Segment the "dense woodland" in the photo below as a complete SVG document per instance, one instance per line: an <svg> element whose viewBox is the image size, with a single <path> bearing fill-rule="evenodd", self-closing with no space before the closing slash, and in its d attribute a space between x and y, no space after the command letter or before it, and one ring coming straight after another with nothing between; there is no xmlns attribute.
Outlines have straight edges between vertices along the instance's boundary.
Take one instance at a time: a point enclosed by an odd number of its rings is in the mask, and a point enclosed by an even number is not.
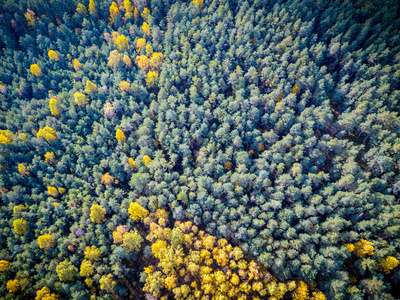
<svg viewBox="0 0 400 300"><path fill-rule="evenodd" d="M400 3L394 0L307 0L301 1L237 0L119 0L115 2L108 0L0 0L0 299L292 299L296 300L351 299L400 299L400 117Z"/></svg>

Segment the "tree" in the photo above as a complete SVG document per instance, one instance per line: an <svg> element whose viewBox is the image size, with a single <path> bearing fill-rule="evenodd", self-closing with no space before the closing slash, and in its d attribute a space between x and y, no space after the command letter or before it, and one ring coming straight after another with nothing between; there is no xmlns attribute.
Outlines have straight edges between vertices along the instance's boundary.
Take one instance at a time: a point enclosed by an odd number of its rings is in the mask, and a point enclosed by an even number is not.
<svg viewBox="0 0 400 300"><path fill-rule="evenodd" d="M150 62L149 64L151 69L154 71L159 71L162 64L164 60L164 57L162 53L158 52L154 52L151 57Z"/></svg>
<svg viewBox="0 0 400 300"><path fill-rule="evenodd" d="M58 197L59 194L57 188L49 186L48 187L48 194L53 197L55 198Z"/></svg>
<svg viewBox="0 0 400 300"><path fill-rule="evenodd" d="M18 166L18 170L21 175L24 176L29 176L30 174L30 169L29 167L25 167L23 164L19 164Z"/></svg>
<svg viewBox="0 0 400 300"><path fill-rule="evenodd" d="M150 157L146 155L142 158L142 160L143 164L147 167L149 167L149 166L152 161Z"/></svg>
<svg viewBox="0 0 400 300"><path fill-rule="evenodd" d="M122 81L119 83L119 87L120 91L128 92L130 91L130 87L131 87L130 83L126 81Z"/></svg>
<svg viewBox="0 0 400 300"><path fill-rule="evenodd" d="M123 2L125 10L125 17L127 20L133 17L133 7L130 1L131 0L124 0Z"/></svg>
<svg viewBox="0 0 400 300"><path fill-rule="evenodd" d="M55 242L54 237L50 234L45 234L38 237L38 243L40 248L45 250L49 250L51 248L55 246Z"/></svg>
<svg viewBox="0 0 400 300"><path fill-rule="evenodd" d="M79 14L83 16L86 16L88 12L86 7L81 3L78 3L78 5L76 11Z"/></svg>
<svg viewBox="0 0 400 300"><path fill-rule="evenodd" d="M14 134L9 130L0 130L0 143L4 144L5 145L9 145L14 139Z"/></svg>
<svg viewBox="0 0 400 300"><path fill-rule="evenodd" d="M85 89L85 93L89 95L93 92L97 92L97 86L93 83L91 81L87 80L86 83Z"/></svg>
<svg viewBox="0 0 400 300"><path fill-rule="evenodd" d="M127 38L123 35L122 35L118 36L118 37L115 42L117 44L119 52L120 51L127 50L129 47L129 42Z"/></svg>
<svg viewBox="0 0 400 300"><path fill-rule="evenodd" d="M193 2L197 8L201 11L203 9L204 5L204 0L193 0Z"/></svg>
<svg viewBox="0 0 400 300"><path fill-rule="evenodd" d="M145 55L140 55L142 56L137 56L135 60L136 65L141 69L145 71L147 71L149 67L149 60L147 56Z"/></svg>
<svg viewBox="0 0 400 300"><path fill-rule="evenodd" d="M30 66L30 70L31 72L34 76L38 77L42 76L42 72L38 64L33 64Z"/></svg>
<svg viewBox="0 0 400 300"><path fill-rule="evenodd" d="M399 261L394 257L390 256L387 256L382 260L381 265L385 274L387 274L389 273L395 268L399 265Z"/></svg>
<svg viewBox="0 0 400 300"><path fill-rule="evenodd" d="M35 300L55 300L59 299L59 296L53 293L51 293L50 289L47 287L43 287L43 288L37 291L36 294Z"/></svg>
<svg viewBox="0 0 400 300"><path fill-rule="evenodd" d="M105 185L111 185L114 181L114 177L109 174L110 173L105 173L101 178L101 183Z"/></svg>
<svg viewBox="0 0 400 300"><path fill-rule="evenodd" d="M15 280L10 280L8 281L6 286L9 292L11 293L15 293L19 291L20 289L20 283L18 279L13 279Z"/></svg>
<svg viewBox="0 0 400 300"><path fill-rule="evenodd" d="M91 206L90 213L90 220L94 223L99 224L103 223L106 219L105 214L106 216L106 210L101 206L97 204L95 204Z"/></svg>
<svg viewBox="0 0 400 300"><path fill-rule="evenodd" d="M109 10L110 12L110 18L109 16L110 25L113 25L115 21L115 19L118 15L119 14L119 10L117 4L113 1L111 5Z"/></svg>
<svg viewBox="0 0 400 300"><path fill-rule="evenodd" d="M126 253L136 252L140 252L139 251L141 247L141 243L143 242L143 239L139 233L135 230L135 231L132 232L132 231L124 233L123 235L123 239L122 246L124 249Z"/></svg>
<svg viewBox="0 0 400 300"><path fill-rule="evenodd" d="M33 29L35 22L35 14L32 10L28 9L27 8L27 12L24 15L27 21L27 25Z"/></svg>
<svg viewBox="0 0 400 300"><path fill-rule="evenodd" d="M151 34L149 26L146 22L143 22L142 29L149 37Z"/></svg>
<svg viewBox="0 0 400 300"><path fill-rule="evenodd" d="M36 135L38 136L36 137L41 137L47 140L48 141L55 141L57 138L56 134L56 130L51 127L47 126L42 129L39 130Z"/></svg>
<svg viewBox="0 0 400 300"><path fill-rule="evenodd" d="M97 18L98 17L97 10L95 5L94 0L89 0L89 4L88 8L90 13Z"/></svg>
<svg viewBox="0 0 400 300"><path fill-rule="evenodd" d="M13 226L15 231L18 235L22 235L28 232L29 229L27 225L27 220L23 219L25 218L21 218L13 221Z"/></svg>
<svg viewBox="0 0 400 300"><path fill-rule="evenodd" d="M89 100L84 94L77 92L74 95L74 100L77 105L81 107L83 107L87 105L88 105L89 101Z"/></svg>
<svg viewBox="0 0 400 300"><path fill-rule="evenodd" d="M91 262L95 262L100 260L101 258L101 250L95 246L89 246L85 248L84 255L85 259L87 259L91 261Z"/></svg>
<svg viewBox="0 0 400 300"><path fill-rule="evenodd" d="M56 160L54 152L46 152L44 156L45 158L45 163L51 164L55 164Z"/></svg>
<svg viewBox="0 0 400 300"><path fill-rule="evenodd" d="M83 277L91 277L94 273L94 268L92 262L90 260L84 259L81 264L80 269L80 276Z"/></svg>
<svg viewBox="0 0 400 300"><path fill-rule="evenodd" d="M146 83L148 87L153 87L157 85L158 77L158 73L154 71L151 71L147 73L146 78Z"/></svg>
<svg viewBox="0 0 400 300"><path fill-rule="evenodd" d="M135 47L137 52L138 54L145 45L146 47L146 39L143 38L139 38L136 42L136 47Z"/></svg>
<svg viewBox="0 0 400 300"><path fill-rule="evenodd" d="M100 285L100 289L105 291L108 293L113 293L116 285L116 283L113 279L112 273L107 275L103 275L100 279L99 281Z"/></svg>
<svg viewBox="0 0 400 300"><path fill-rule="evenodd" d="M121 56L118 52L117 50L113 50L112 52L111 50L108 60L108 66L109 66L114 70L115 70L121 60Z"/></svg>
<svg viewBox="0 0 400 300"><path fill-rule="evenodd" d="M131 219L135 221L139 220L143 220L149 213L149 211L136 202L132 202L131 204L130 202L130 206L128 210Z"/></svg>
<svg viewBox="0 0 400 300"><path fill-rule="evenodd" d="M136 169L136 165L135 161L131 156L128 160L129 165L132 170L135 170Z"/></svg>
<svg viewBox="0 0 400 300"><path fill-rule="evenodd" d="M103 108L104 112L104 116L108 118L108 119L112 119L112 118L116 117L116 114L114 109L112 105L108 102L107 101Z"/></svg>
<svg viewBox="0 0 400 300"><path fill-rule="evenodd" d="M11 263L5 260L0 260L0 272L5 272L7 271L10 264Z"/></svg>
<svg viewBox="0 0 400 300"><path fill-rule="evenodd" d="M78 61L79 60L75 58L73 61L73 66L76 72L77 71L84 65Z"/></svg>
<svg viewBox="0 0 400 300"><path fill-rule="evenodd" d="M65 282L73 282L78 273L78 269L71 263L70 262L65 260L57 265L56 270L57 274L59 277L60 281Z"/></svg>
<svg viewBox="0 0 400 300"><path fill-rule="evenodd" d="M132 66L132 62L130 58L126 55L125 54L122 60L125 66L125 68L130 69Z"/></svg>
<svg viewBox="0 0 400 300"><path fill-rule="evenodd" d="M354 249L355 254L359 257L364 257L367 255L372 255L374 254L373 250L374 251L373 243L363 239L362 239L354 244L355 250Z"/></svg>
<svg viewBox="0 0 400 300"><path fill-rule="evenodd" d="M49 103L51 113L53 116L57 116L60 115L60 109L58 104L58 100L57 97L54 96L50 98Z"/></svg>
<svg viewBox="0 0 400 300"><path fill-rule="evenodd" d="M48 53L48 55L51 60L58 61L60 60L57 54L54 50L49 50Z"/></svg>

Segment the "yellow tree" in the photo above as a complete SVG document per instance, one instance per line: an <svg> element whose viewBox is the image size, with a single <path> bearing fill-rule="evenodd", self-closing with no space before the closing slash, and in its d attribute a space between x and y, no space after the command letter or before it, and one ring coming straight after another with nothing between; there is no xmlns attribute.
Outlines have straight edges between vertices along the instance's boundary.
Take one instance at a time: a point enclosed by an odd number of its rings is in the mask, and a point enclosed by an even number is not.
<svg viewBox="0 0 400 300"><path fill-rule="evenodd" d="M127 20L133 17L133 7L130 1L128 0L124 0L123 2L125 10L125 17Z"/></svg>
<svg viewBox="0 0 400 300"><path fill-rule="evenodd" d="M119 52L120 51L121 51L125 50L129 48L129 42L127 38L123 35L119 35L121 36L118 36L115 42L117 44Z"/></svg>
<svg viewBox="0 0 400 300"><path fill-rule="evenodd" d="M374 254L373 250L374 251L373 243L363 239L362 239L354 244L355 249L354 250L355 254L359 257L364 257L367 255L372 255Z"/></svg>
<svg viewBox="0 0 400 300"><path fill-rule="evenodd" d="M89 5L88 7L89 11L93 16L98 17L97 10L95 4L93 0L91 0L89 1Z"/></svg>
<svg viewBox="0 0 400 300"><path fill-rule="evenodd" d="M106 210L101 206L97 204L93 204L90 210L90 220L94 223L99 224L103 223L106 219L105 214L106 216Z"/></svg>
<svg viewBox="0 0 400 300"><path fill-rule="evenodd" d="M399 265L399 262L395 257L389 256L382 260L381 265L385 274L387 274L389 273L395 268Z"/></svg>
<svg viewBox="0 0 400 300"><path fill-rule="evenodd" d="M129 166L130 166L132 170L135 170L136 169L136 165L135 161L132 157L128 159Z"/></svg>
<svg viewBox="0 0 400 300"><path fill-rule="evenodd" d="M94 268L92 262L90 260L84 259L81 264L80 269L80 276L83 277L91 277L94 273Z"/></svg>
<svg viewBox="0 0 400 300"><path fill-rule="evenodd" d="M193 2L197 8L201 11L203 9L204 5L204 0L193 0Z"/></svg>
<svg viewBox="0 0 400 300"><path fill-rule="evenodd" d="M139 12L137 8L138 7L135 7L134 12L134 18L135 22L138 22L139 20Z"/></svg>
<svg viewBox="0 0 400 300"><path fill-rule="evenodd" d="M56 269L57 275L58 275L61 282L69 282L74 281L75 278L78 273L78 269L70 262L65 260L57 265Z"/></svg>
<svg viewBox="0 0 400 300"><path fill-rule="evenodd" d="M77 7L76 12L81 15L87 15L88 12L86 7L81 3L79 3Z"/></svg>
<svg viewBox="0 0 400 300"><path fill-rule="evenodd" d="M130 206L128 210L131 219L135 221L140 220L142 220L149 215L149 211L136 202L132 202L131 204L130 202Z"/></svg>
<svg viewBox="0 0 400 300"><path fill-rule="evenodd" d="M114 181L114 177L109 174L110 173L104 173L106 174L102 175L101 179L101 183L105 185L111 185Z"/></svg>
<svg viewBox="0 0 400 300"><path fill-rule="evenodd" d="M49 186L48 187L48 194L53 197L58 197L59 194L57 188Z"/></svg>
<svg viewBox="0 0 400 300"><path fill-rule="evenodd" d="M51 60L58 61L60 60L57 54L54 50L49 50L48 53L48 55Z"/></svg>
<svg viewBox="0 0 400 300"><path fill-rule="evenodd" d="M47 126L42 129L39 129L38 133L37 131L37 137L41 137L47 140L48 141L55 141L57 138L56 134L56 130L48 126Z"/></svg>
<svg viewBox="0 0 400 300"><path fill-rule="evenodd" d="M144 22L142 26L142 30L149 36L151 35L150 29L148 24L145 22Z"/></svg>
<svg viewBox="0 0 400 300"><path fill-rule="evenodd" d="M85 248L84 253L84 258L91 261L92 262L99 261L101 258L101 251L98 247L94 246L89 246Z"/></svg>
<svg viewBox="0 0 400 300"><path fill-rule="evenodd" d="M53 293L51 293L50 289L47 287L43 287L43 288L37 291L36 294L35 300L58 300L59 298L59 296Z"/></svg>
<svg viewBox="0 0 400 300"><path fill-rule="evenodd" d="M27 220L23 219L25 218L21 218L13 221L13 226L15 231L18 235L22 235L28 232L29 229L27 225Z"/></svg>
<svg viewBox="0 0 400 300"><path fill-rule="evenodd" d="M0 272L5 272L7 271L10 264L8 261L4 260L0 260Z"/></svg>
<svg viewBox="0 0 400 300"><path fill-rule="evenodd" d="M153 47L150 45L146 45L145 48L146 52L146 56L149 57L151 57L153 53Z"/></svg>
<svg viewBox="0 0 400 300"><path fill-rule="evenodd" d="M14 139L14 134L9 130L0 130L0 143L4 144L5 145L9 145Z"/></svg>
<svg viewBox="0 0 400 300"><path fill-rule="evenodd" d="M44 156L45 158L45 163L52 164L54 164L56 161L55 157L54 152L46 152Z"/></svg>
<svg viewBox="0 0 400 300"><path fill-rule="evenodd" d="M126 55L125 54L122 60L125 66L125 68L130 69L132 66L132 62L130 58Z"/></svg>
<svg viewBox="0 0 400 300"><path fill-rule="evenodd" d="M92 91L93 92L97 92L97 86L93 83L91 81L87 80L86 83L85 89L85 93L90 95Z"/></svg>
<svg viewBox="0 0 400 300"><path fill-rule="evenodd" d="M151 57L150 60L149 64L151 69L154 71L158 71L160 68L160 67L164 60L164 57L162 53L158 52L154 52Z"/></svg>
<svg viewBox="0 0 400 300"><path fill-rule="evenodd" d="M81 107L86 106L89 102L89 101L84 94L77 92L74 95L74 99L76 104Z"/></svg>
<svg viewBox="0 0 400 300"><path fill-rule="evenodd" d="M141 55L136 57L135 62L139 68L145 71L147 71L149 67L149 61L147 56L145 55Z"/></svg>
<svg viewBox="0 0 400 300"><path fill-rule="evenodd" d="M137 252L139 252L143 239L139 233L135 230L135 231L132 232L132 231L124 233L123 235L122 242L122 246L124 249L126 253Z"/></svg>
<svg viewBox="0 0 400 300"><path fill-rule="evenodd" d="M143 164L147 167L149 167L149 166L152 161L150 157L146 155L142 158L142 160Z"/></svg>
<svg viewBox="0 0 400 300"><path fill-rule="evenodd" d="M112 34L112 41L115 43L118 37L120 36L118 32L117 31L113 31Z"/></svg>
<svg viewBox="0 0 400 300"><path fill-rule="evenodd" d="M109 275L104 275L100 278L99 282L100 286L100 289L110 294L113 293L116 283L117 282L113 281L113 277L112 274L107 274Z"/></svg>
<svg viewBox="0 0 400 300"><path fill-rule="evenodd" d="M116 132L116 138L118 142L126 142L126 138L125 135L122 130L118 129Z"/></svg>
<svg viewBox="0 0 400 300"><path fill-rule="evenodd" d="M32 28L34 27L35 21L35 14L32 10L28 9L27 8L27 12L24 15L27 21L28 26Z"/></svg>
<svg viewBox="0 0 400 300"><path fill-rule="evenodd" d="M51 248L55 246L55 241L52 235L50 234L45 234L38 237L38 243L40 248L45 250L49 250Z"/></svg>
<svg viewBox="0 0 400 300"><path fill-rule="evenodd" d="M58 116L60 113L60 109L58 104L58 100L56 96L54 96L50 98L49 103L51 114L54 116Z"/></svg>
<svg viewBox="0 0 400 300"><path fill-rule="evenodd" d="M146 7L145 7L141 15L142 15L143 19L147 22L147 20L150 14L150 10Z"/></svg>
<svg viewBox="0 0 400 300"><path fill-rule="evenodd" d="M42 73L40 67L39 68L38 64L33 64L30 66L30 70L33 75L37 77L42 76Z"/></svg>
<svg viewBox="0 0 400 300"><path fill-rule="evenodd" d="M119 13L119 10L117 4L113 1L111 5L109 11L110 9L110 18L109 18L111 26L113 23L114 25L115 19Z"/></svg>
<svg viewBox="0 0 400 300"><path fill-rule="evenodd" d="M73 66L76 72L77 71L84 65L78 61L79 60L75 58L73 61Z"/></svg>
<svg viewBox="0 0 400 300"><path fill-rule="evenodd" d="M157 85L158 79L158 73L154 71L151 71L147 73L145 80L148 87L153 87Z"/></svg>
<svg viewBox="0 0 400 300"><path fill-rule="evenodd" d="M117 50L114 50L110 52L110 55L108 59L108 66L109 66L114 70L118 65L121 60L121 56L118 52Z"/></svg>
<svg viewBox="0 0 400 300"><path fill-rule="evenodd" d="M18 170L21 175L24 176L29 176L30 174L30 169L29 167L25 167L23 164L19 164L18 166Z"/></svg>
<svg viewBox="0 0 400 300"><path fill-rule="evenodd" d="M22 211L26 211L28 207L24 205L20 204L22 205L15 206L13 209L13 213L16 214L17 214Z"/></svg>
<svg viewBox="0 0 400 300"><path fill-rule="evenodd" d="M146 39L142 38L141 38L139 39L138 39L136 43L136 47L135 47L138 54L145 45L146 47Z"/></svg>
<svg viewBox="0 0 400 300"><path fill-rule="evenodd" d="M119 87L120 91L129 92L130 90L130 83L126 81L122 81L119 83Z"/></svg>
<svg viewBox="0 0 400 300"><path fill-rule="evenodd" d="M15 293L19 291L20 289L20 283L18 279L13 279L15 280L9 280L6 285L7 288L10 293Z"/></svg>

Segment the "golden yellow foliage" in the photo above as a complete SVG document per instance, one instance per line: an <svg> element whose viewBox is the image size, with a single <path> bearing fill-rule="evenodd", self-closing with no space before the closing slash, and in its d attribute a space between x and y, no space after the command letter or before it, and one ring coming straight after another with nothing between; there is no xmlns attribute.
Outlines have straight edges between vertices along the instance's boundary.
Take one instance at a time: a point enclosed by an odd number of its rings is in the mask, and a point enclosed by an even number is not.
<svg viewBox="0 0 400 300"><path fill-rule="evenodd" d="M309 293L308 286L302 281L300 281L296 290L292 297L293 300L305 300L309 298Z"/></svg>
<svg viewBox="0 0 400 300"><path fill-rule="evenodd" d="M116 132L116 138L118 142L126 142L126 137L122 130L118 129Z"/></svg>
<svg viewBox="0 0 400 300"><path fill-rule="evenodd" d="M133 171L134 170L136 169L136 164L134 159L133 158L129 158L128 161L129 165Z"/></svg>
<svg viewBox="0 0 400 300"><path fill-rule="evenodd" d="M354 250L356 255L359 257L364 257L367 255L372 255L374 254L373 250L374 251L373 243L363 239L362 239L354 244L355 250Z"/></svg>
<svg viewBox="0 0 400 300"><path fill-rule="evenodd" d="M53 293L51 293L49 288L47 287L43 287L42 289L37 291L36 295L35 300L58 300L59 298L59 296Z"/></svg>
<svg viewBox="0 0 400 300"><path fill-rule="evenodd" d="M130 202L130 206L128 210L131 219L135 221L139 220L143 220L149 213L149 211L136 202L132 202L131 204Z"/></svg>
<svg viewBox="0 0 400 300"><path fill-rule="evenodd" d="M0 272L5 272L7 271L10 264L11 263L5 260L0 260Z"/></svg>
<svg viewBox="0 0 400 300"><path fill-rule="evenodd" d="M399 262L395 257L389 256L382 260L381 265L385 274L387 274L389 273L395 268L399 265Z"/></svg>
<svg viewBox="0 0 400 300"><path fill-rule="evenodd" d="M62 195L66 192L66 189L64 188L58 188L58 192Z"/></svg>
<svg viewBox="0 0 400 300"><path fill-rule="evenodd" d="M134 18L135 22L138 22L139 18L139 12L137 8L138 7L135 7L134 12Z"/></svg>
<svg viewBox="0 0 400 300"><path fill-rule="evenodd" d="M28 221L23 218L21 218L13 221L13 226L15 231L18 235L22 235L28 232L29 229L27 225L26 224L27 222Z"/></svg>
<svg viewBox="0 0 400 300"><path fill-rule="evenodd" d="M200 11L203 9L204 5L204 0L193 0L193 2Z"/></svg>
<svg viewBox="0 0 400 300"><path fill-rule="evenodd" d="M112 41L115 43L117 39L120 35L117 31L113 31L112 34Z"/></svg>
<svg viewBox="0 0 400 300"><path fill-rule="evenodd" d="M34 27L35 19L35 14L32 10L28 9L27 8L27 13L24 14L25 17L27 21L28 26L32 28Z"/></svg>
<svg viewBox="0 0 400 300"><path fill-rule="evenodd" d="M162 53L158 52L154 52L151 57L150 60L149 64L151 69L154 71L158 71L160 68L164 60L164 57Z"/></svg>
<svg viewBox="0 0 400 300"><path fill-rule="evenodd" d="M116 244L122 244L123 240L123 234L117 231L113 231L112 236L113 234L113 243Z"/></svg>
<svg viewBox="0 0 400 300"><path fill-rule="evenodd" d="M132 18L133 16L133 7L130 1L128 0L124 0L123 2L125 10L125 18L128 19Z"/></svg>
<svg viewBox="0 0 400 300"><path fill-rule="evenodd" d="M114 69L116 68L121 60L121 56L118 52L117 50L114 50L110 52L110 55L108 59L108 66L109 66Z"/></svg>
<svg viewBox="0 0 400 300"><path fill-rule="evenodd" d="M129 92L130 90L130 83L126 81L122 81L119 83L119 87L120 91Z"/></svg>
<svg viewBox="0 0 400 300"><path fill-rule="evenodd" d="M97 10L95 4L93 0L90 0L89 3L89 4L88 8L90 13L96 17L98 17Z"/></svg>
<svg viewBox="0 0 400 300"><path fill-rule="evenodd" d="M108 173L107 173L103 175L102 174L101 182L102 184L107 185L111 185L114 181L114 177L112 176Z"/></svg>
<svg viewBox="0 0 400 300"><path fill-rule="evenodd" d="M0 143L4 144L5 145L9 145L14 139L14 134L9 130L0 130Z"/></svg>
<svg viewBox="0 0 400 300"><path fill-rule="evenodd" d="M89 100L84 94L77 92L74 95L74 99L76 104L81 107L86 106L89 102Z"/></svg>
<svg viewBox="0 0 400 300"><path fill-rule="evenodd" d="M151 35L150 29L148 24L145 22L144 22L142 26L142 30L149 36Z"/></svg>
<svg viewBox="0 0 400 300"><path fill-rule="evenodd" d="M37 137L41 137L47 140L48 141L53 141L57 139L56 132L56 130L48 126L47 126L42 129L40 129L37 133Z"/></svg>
<svg viewBox="0 0 400 300"><path fill-rule="evenodd" d="M77 71L84 65L81 63L75 58L73 61L73 66L75 70L76 71Z"/></svg>
<svg viewBox="0 0 400 300"><path fill-rule="evenodd" d="M50 110L52 115L54 116L58 116L60 113L60 109L58 103L57 97L53 96L55 97L51 97L49 101Z"/></svg>
<svg viewBox="0 0 400 300"><path fill-rule="evenodd" d="M50 234L45 234L38 237L38 243L40 248L45 250L49 250L51 248L55 246L55 241L52 235Z"/></svg>
<svg viewBox="0 0 400 300"><path fill-rule="evenodd" d="M146 47L146 39L142 38L141 38L139 39L138 39L136 43L136 47L135 47L138 54L145 45Z"/></svg>
<svg viewBox="0 0 400 300"><path fill-rule="evenodd" d="M142 160L143 164L147 167L149 167L149 166L152 161L150 157L146 155L142 158Z"/></svg>
<svg viewBox="0 0 400 300"><path fill-rule="evenodd" d="M126 55L125 55L122 60L125 66L125 68L129 68L129 70L132 66L132 62L130 58Z"/></svg>
<svg viewBox="0 0 400 300"><path fill-rule="evenodd" d="M57 188L49 186L48 187L48 194L53 197L58 197L59 194Z"/></svg>
<svg viewBox="0 0 400 300"><path fill-rule="evenodd" d="M100 285L100 289L105 291L108 293L113 293L114 289L116 285L116 283L117 282L113 281L113 277L112 274L107 274L109 275L103 275L100 279L99 281Z"/></svg>
<svg viewBox="0 0 400 300"><path fill-rule="evenodd" d="M19 291L20 287L20 283L18 279L13 279L15 280L9 280L6 285L7 288L10 293L15 293Z"/></svg>
<svg viewBox="0 0 400 300"><path fill-rule="evenodd" d="M52 164L53 164L57 161L56 160L54 152L46 152L44 156L45 158L45 163Z"/></svg>
<svg viewBox="0 0 400 300"><path fill-rule="evenodd" d="M13 209L13 213L16 214L17 214L22 211L26 211L27 210L27 206L20 204L22 205L15 206Z"/></svg>
<svg viewBox="0 0 400 300"><path fill-rule="evenodd" d="M6 92L6 87L4 85L0 84L0 93L5 94Z"/></svg>
<svg viewBox="0 0 400 300"><path fill-rule="evenodd" d="M321 292L319 290L318 292L313 292L312 294L312 298L311 296L310 300L327 300L326 296Z"/></svg>
<svg viewBox="0 0 400 300"><path fill-rule="evenodd" d="M85 248L84 254L84 258L89 260L92 262L99 261L101 257L101 250L95 246L89 246Z"/></svg>
<svg viewBox="0 0 400 300"><path fill-rule="evenodd" d="M154 71L151 71L147 73L145 80L148 87L153 87L157 85L158 77L158 73Z"/></svg>
<svg viewBox="0 0 400 300"><path fill-rule="evenodd" d="M87 80L86 82L85 89L85 93L90 95L92 91L93 92L97 92L97 86L93 83L91 81Z"/></svg>
<svg viewBox="0 0 400 300"><path fill-rule="evenodd" d="M153 53L153 49L151 45L146 45L145 48L146 52L146 56L150 58Z"/></svg>
<svg viewBox="0 0 400 300"><path fill-rule="evenodd" d="M113 1L111 5L109 10L110 12L110 18L109 18L111 26L113 23L114 25L115 19L119 13L119 10L117 4Z"/></svg>
<svg viewBox="0 0 400 300"><path fill-rule="evenodd" d="M59 280L63 282L69 282L74 281L75 278L78 273L78 269L70 262L66 260L64 261L59 263L56 268L57 275L59 276Z"/></svg>
<svg viewBox="0 0 400 300"><path fill-rule="evenodd" d="M143 19L147 22L147 20L150 14L150 10L146 7L145 7L141 15L142 15Z"/></svg>
<svg viewBox="0 0 400 300"><path fill-rule="evenodd" d="M125 50L129 48L129 42L127 38L123 35L122 35L118 36L118 37L115 42L117 44L119 52L120 51L121 51Z"/></svg>
<svg viewBox="0 0 400 300"><path fill-rule="evenodd" d="M84 259L81 264L80 269L80 276L85 277L89 277L93 275L94 273L94 268L92 262L90 260Z"/></svg>
<svg viewBox="0 0 400 300"><path fill-rule="evenodd" d="M103 223L106 219L105 214L106 216L106 210L101 206L97 204L93 204L90 210L90 220L94 223L99 224Z"/></svg>
<svg viewBox="0 0 400 300"><path fill-rule="evenodd" d="M145 71L147 71L149 67L149 60L147 56L145 55L141 55L136 57L135 62L139 68Z"/></svg>
<svg viewBox="0 0 400 300"><path fill-rule="evenodd" d="M58 61L60 60L57 54L54 50L49 50L48 53L48 55L51 60Z"/></svg>
<svg viewBox="0 0 400 300"><path fill-rule="evenodd" d="M123 241L122 246L124 249L126 253L137 252L139 252L143 239L137 231L136 230L134 231L132 233L132 231L124 233L123 236Z"/></svg>
<svg viewBox="0 0 400 300"><path fill-rule="evenodd" d="M88 12L86 7L81 3L79 3L77 7L76 12L81 15L87 15Z"/></svg>
<svg viewBox="0 0 400 300"><path fill-rule="evenodd" d="M33 64L30 66L30 70L33 75L37 77L42 76L42 73L40 68L38 64Z"/></svg>
<svg viewBox="0 0 400 300"><path fill-rule="evenodd" d="M21 175L24 176L29 176L30 174L30 169L29 167L25 167L23 164L19 164L18 166L18 170Z"/></svg>

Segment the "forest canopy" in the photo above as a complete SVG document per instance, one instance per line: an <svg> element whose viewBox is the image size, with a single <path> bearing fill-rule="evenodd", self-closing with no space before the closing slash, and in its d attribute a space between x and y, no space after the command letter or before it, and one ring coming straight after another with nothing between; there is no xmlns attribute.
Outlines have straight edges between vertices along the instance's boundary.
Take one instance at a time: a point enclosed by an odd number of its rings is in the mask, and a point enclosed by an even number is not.
<svg viewBox="0 0 400 300"><path fill-rule="evenodd" d="M214 0L52 0L48 1L0 0L0 299L292 299L296 300L353 299L400 299L400 42L400 3L394 0L320 1Z"/></svg>

